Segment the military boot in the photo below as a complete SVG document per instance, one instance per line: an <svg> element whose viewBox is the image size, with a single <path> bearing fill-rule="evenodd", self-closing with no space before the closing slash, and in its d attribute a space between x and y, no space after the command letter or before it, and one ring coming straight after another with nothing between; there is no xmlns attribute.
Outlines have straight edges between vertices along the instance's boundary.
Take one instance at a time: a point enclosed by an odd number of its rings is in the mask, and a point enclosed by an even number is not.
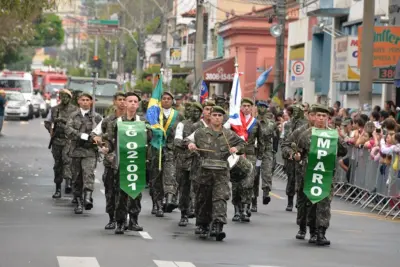
<svg viewBox="0 0 400 267"><path fill-rule="evenodd" d="M201 225L200 227L200 231L201 231L199 235L200 238L204 239L208 238L210 232L209 227L208 225Z"/></svg>
<svg viewBox="0 0 400 267"><path fill-rule="evenodd" d="M117 225L115 230L115 234L124 234L124 222L117 222Z"/></svg>
<svg viewBox="0 0 400 267"><path fill-rule="evenodd" d="M200 226L196 224L195 234L197 235L201 234L201 226Z"/></svg>
<svg viewBox="0 0 400 267"><path fill-rule="evenodd" d="M236 222L240 221L240 209L239 205L235 205L234 208L234 215L232 219L232 221Z"/></svg>
<svg viewBox="0 0 400 267"><path fill-rule="evenodd" d="M257 198L255 197L253 197L252 200L251 212L257 212Z"/></svg>
<svg viewBox="0 0 400 267"><path fill-rule="evenodd" d="M182 227L183 227L187 226L188 222L188 218L187 213L186 211L181 211L181 217L180 221L178 225Z"/></svg>
<svg viewBox="0 0 400 267"><path fill-rule="evenodd" d="M292 196L288 196L288 203L286 209L286 211L290 211L290 213L293 209L293 201L294 197Z"/></svg>
<svg viewBox="0 0 400 267"><path fill-rule="evenodd" d="M306 226L300 226L300 228L296 236L296 239L303 240L305 239L306 233L306 228L307 230Z"/></svg>
<svg viewBox="0 0 400 267"><path fill-rule="evenodd" d="M127 231L129 227L129 220L130 216L127 214L124 221L124 230Z"/></svg>
<svg viewBox="0 0 400 267"><path fill-rule="evenodd" d="M116 228L116 222L114 217L113 214L109 214L109 223L105 226L105 230L112 230Z"/></svg>
<svg viewBox="0 0 400 267"><path fill-rule="evenodd" d="M152 193L150 193L152 200L152 207L151 214L155 215L157 212L157 202ZM151 189L150 192L152 191Z"/></svg>
<svg viewBox="0 0 400 267"><path fill-rule="evenodd" d="M84 204L85 210L91 210L93 207L93 203L92 192L88 190L86 190L84 194Z"/></svg>
<svg viewBox="0 0 400 267"><path fill-rule="evenodd" d="M129 223L128 230L133 231L143 231L143 227L138 224L138 215L130 215L129 219Z"/></svg>
<svg viewBox="0 0 400 267"><path fill-rule="evenodd" d="M71 179L66 179L65 182L65 194L70 194L72 191L72 184Z"/></svg>
<svg viewBox="0 0 400 267"><path fill-rule="evenodd" d="M308 243L313 244L315 244L317 240L317 238L318 232L316 227L309 227L310 234L310 238L308 242Z"/></svg>
<svg viewBox="0 0 400 267"><path fill-rule="evenodd" d="M318 230L317 238L316 243L319 246L328 246L330 245L330 241L328 240L327 239L325 235L326 231L326 228L324 227L319 227Z"/></svg>
<svg viewBox="0 0 400 267"><path fill-rule="evenodd" d="M219 222L214 223L216 226L216 241L222 241L226 236L225 232L223 232L223 224Z"/></svg>
<svg viewBox="0 0 400 267"><path fill-rule="evenodd" d="M77 198L75 197L74 196L71 202L73 204L77 204Z"/></svg>
<svg viewBox="0 0 400 267"><path fill-rule="evenodd" d="M215 237L216 235L217 230L216 223L213 222L211 225L210 233L210 237Z"/></svg>
<svg viewBox="0 0 400 267"><path fill-rule="evenodd" d="M263 191L263 204L265 205L269 204L270 200L271 202L271 197L269 196L269 192L267 191Z"/></svg>
<svg viewBox="0 0 400 267"><path fill-rule="evenodd" d="M177 207L176 203L174 199L174 195L170 193L169 194L168 193L166 197L165 212L167 213L171 213L174 209L178 208Z"/></svg>
<svg viewBox="0 0 400 267"><path fill-rule="evenodd" d="M191 199L188 212L187 216L188 214L188 218L193 219L191 218L195 218L194 203L193 199L192 201Z"/></svg>
<svg viewBox="0 0 400 267"><path fill-rule="evenodd" d="M242 207L240 220L243 222L250 222L250 219L251 213L248 207L250 205L246 204L242 204ZM250 212L250 217L249 215Z"/></svg>
<svg viewBox="0 0 400 267"><path fill-rule="evenodd" d="M156 217L164 217L163 205L162 200L157 200L156 205L157 206Z"/></svg>
<svg viewBox="0 0 400 267"><path fill-rule="evenodd" d="M56 186L56 190L52 197L54 199L62 198L61 197L61 183L57 183Z"/></svg>
<svg viewBox="0 0 400 267"><path fill-rule="evenodd" d="M81 197L76 197L76 202L77 200L76 206L74 210L75 214L82 214L83 212L83 202Z"/></svg>

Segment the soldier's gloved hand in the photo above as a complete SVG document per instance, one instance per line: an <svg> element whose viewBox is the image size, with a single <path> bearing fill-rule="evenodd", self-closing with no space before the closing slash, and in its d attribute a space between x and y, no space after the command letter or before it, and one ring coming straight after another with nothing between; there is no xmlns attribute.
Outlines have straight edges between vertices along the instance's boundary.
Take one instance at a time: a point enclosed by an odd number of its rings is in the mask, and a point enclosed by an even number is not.
<svg viewBox="0 0 400 267"><path fill-rule="evenodd" d="M260 167L261 166L262 160L257 160L256 163L256 167Z"/></svg>
<svg viewBox="0 0 400 267"><path fill-rule="evenodd" d="M89 135L85 133L81 133L80 138L81 139L87 141L88 141L89 137Z"/></svg>
<svg viewBox="0 0 400 267"><path fill-rule="evenodd" d="M300 161L301 159L301 157L300 152L299 154L298 152L294 154L294 158L296 161Z"/></svg>

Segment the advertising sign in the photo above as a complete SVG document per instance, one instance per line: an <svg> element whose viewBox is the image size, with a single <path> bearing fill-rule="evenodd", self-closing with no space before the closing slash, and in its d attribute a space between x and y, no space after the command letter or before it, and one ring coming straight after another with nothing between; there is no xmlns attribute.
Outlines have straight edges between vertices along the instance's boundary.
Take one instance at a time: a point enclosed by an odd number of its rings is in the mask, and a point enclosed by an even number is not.
<svg viewBox="0 0 400 267"><path fill-rule="evenodd" d="M180 65L181 61L182 53L181 48L170 48L169 51L169 65Z"/></svg>
<svg viewBox="0 0 400 267"><path fill-rule="evenodd" d="M345 81L359 81L360 77L360 71L358 67L358 38L353 36L344 36L335 39L334 46L333 71L332 79L336 82Z"/></svg>
<svg viewBox="0 0 400 267"><path fill-rule="evenodd" d="M400 26L375 26L374 29L373 59L373 67L382 67L395 66L400 57ZM360 56L358 59L358 66L360 67L361 62L362 40L363 27L361 25L358 29L359 48L358 52Z"/></svg>

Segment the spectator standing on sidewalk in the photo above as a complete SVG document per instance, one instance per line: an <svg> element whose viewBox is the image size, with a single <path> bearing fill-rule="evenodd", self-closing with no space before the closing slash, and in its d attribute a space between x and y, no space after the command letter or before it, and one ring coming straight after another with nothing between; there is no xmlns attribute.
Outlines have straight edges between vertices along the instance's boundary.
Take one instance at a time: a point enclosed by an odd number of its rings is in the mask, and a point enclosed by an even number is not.
<svg viewBox="0 0 400 267"><path fill-rule="evenodd" d="M7 100L6 102L5 90L0 90L0 136L2 136L2 130L4 118L4 112Z"/></svg>

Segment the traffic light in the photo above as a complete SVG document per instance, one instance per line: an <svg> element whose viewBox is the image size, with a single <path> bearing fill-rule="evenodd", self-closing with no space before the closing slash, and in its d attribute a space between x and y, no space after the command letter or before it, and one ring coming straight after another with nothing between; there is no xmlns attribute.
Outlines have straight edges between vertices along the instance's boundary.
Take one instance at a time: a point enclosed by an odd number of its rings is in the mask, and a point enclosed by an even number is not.
<svg viewBox="0 0 400 267"><path fill-rule="evenodd" d="M101 69L102 67L102 61L98 56L94 56L92 62L92 64L91 64L93 68L96 68Z"/></svg>

